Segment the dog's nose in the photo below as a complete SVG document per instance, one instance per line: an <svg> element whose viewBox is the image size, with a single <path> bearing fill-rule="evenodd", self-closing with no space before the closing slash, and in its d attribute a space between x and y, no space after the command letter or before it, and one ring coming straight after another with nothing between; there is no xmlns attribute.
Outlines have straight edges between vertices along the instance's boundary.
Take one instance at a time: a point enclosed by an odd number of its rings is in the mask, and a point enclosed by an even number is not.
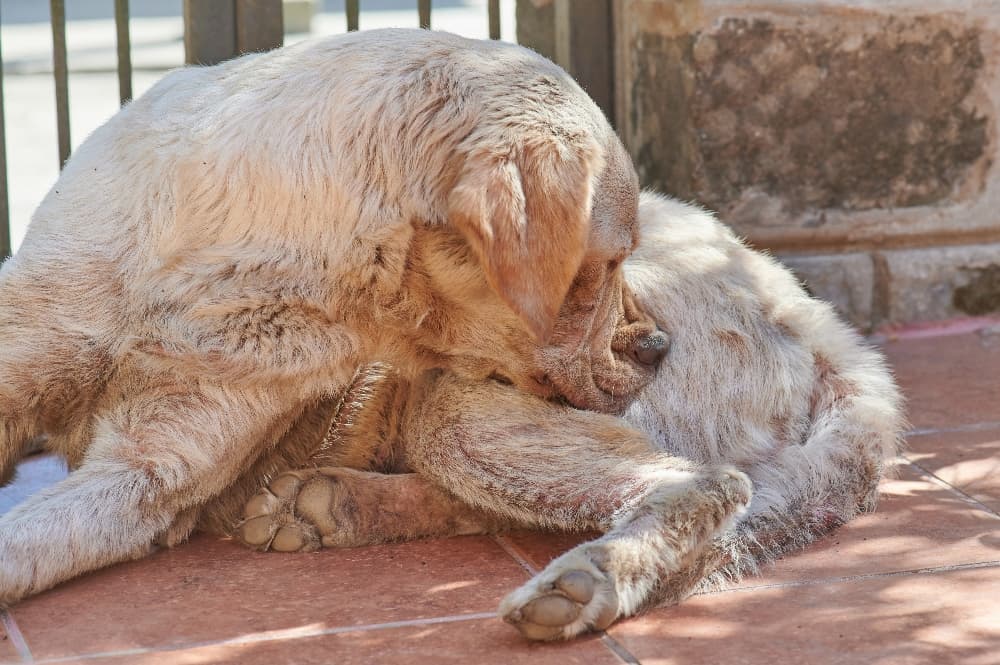
<svg viewBox="0 0 1000 665"><path fill-rule="evenodd" d="M665 356L669 348L669 338L664 332L657 330L649 335L637 338L628 349L627 353L637 363L649 366L657 366Z"/></svg>

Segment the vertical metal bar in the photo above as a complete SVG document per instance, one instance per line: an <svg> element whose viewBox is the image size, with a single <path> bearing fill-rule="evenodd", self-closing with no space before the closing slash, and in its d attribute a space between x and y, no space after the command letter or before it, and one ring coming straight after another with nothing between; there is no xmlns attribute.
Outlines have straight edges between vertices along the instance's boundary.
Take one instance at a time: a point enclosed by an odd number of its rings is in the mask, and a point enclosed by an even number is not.
<svg viewBox="0 0 1000 665"><path fill-rule="evenodd" d="M50 0L51 22L53 38L53 55L55 86L59 156L59 164L60 170L69 157L71 144L70 137L69 103L68 98L68 73L66 47L65 18L65 0Z"/></svg>
<svg viewBox="0 0 1000 665"><path fill-rule="evenodd" d="M346 5L347 27L347 31L357 31L359 28L359 0L347 0Z"/></svg>
<svg viewBox="0 0 1000 665"><path fill-rule="evenodd" d="M185 55L185 62L189 64L212 65L237 56L236 25L236 11L235 0L184 0L183 7Z"/></svg>
<svg viewBox="0 0 1000 665"><path fill-rule="evenodd" d="M11 254L11 244L7 171L3 85L2 42L0 45L0 262Z"/></svg>
<svg viewBox="0 0 1000 665"><path fill-rule="evenodd" d="M569 72L604 112L614 125L615 98L614 89L614 34L612 0L589 0L575 4L570 0L554 0L555 49L555 62Z"/></svg>
<svg viewBox="0 0 1000 665"><path fill-rule="evenodd" d="M499 40L501 36L500 15L500 0L489 0L488 6L489 24L489 38L495 40Z"/></svg>
<svg viewBox="0 0 1000 665"><path fill-rule="evenodd" d="M278 48L283 44L284 29L283 22L282 0L236 0L235 9L236 33L236 45L239 53L260 52Z"/></svg>
<svg viewBox="0 0 1000 665"><path fill-rule="evenodd" d="M129 13L129 0L115 0L115 15L117 39L118 78L120 103L123 105L132 98L132 68L130 46Z"/></svg>
<svg viewBox="0 0 1000 665"><path fill-rule="evenodd" d="M418 0L418 5L419 27L423 29L431 29L431 0Z"/></svg>

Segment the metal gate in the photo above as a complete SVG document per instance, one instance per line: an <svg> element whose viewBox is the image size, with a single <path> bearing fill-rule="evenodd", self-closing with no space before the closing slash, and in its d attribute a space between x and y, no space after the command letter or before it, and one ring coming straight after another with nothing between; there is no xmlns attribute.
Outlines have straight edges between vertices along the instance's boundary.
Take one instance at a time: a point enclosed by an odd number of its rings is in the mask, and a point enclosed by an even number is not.
<svg viewBox="0 0 1000 665"><path fill-rule="evenodd" d="M247 52L268 50L282 45L284 38L282 0L183 0L184 50L187 64L214 64ZM573 73L611 118L613 113L611 65L611 0L591 0L575 3L570 0L548 0L555 8L555 53L546 53ZM70 158L71 138L66 31L66 0L49 0L59 168ZM116 31L118 94L120 103L125 104L133 96L133 74L129 0L105 0L113 6ZM3 46L0 40L0 261L11 254L6 122L4 111ZM486 20L490 38L499 40L501 33L500 0L486 0ZM362 0L345 0L346 29L352 31L363 27ZM432 0L413 0L420 28L434 28Z"/></svg>

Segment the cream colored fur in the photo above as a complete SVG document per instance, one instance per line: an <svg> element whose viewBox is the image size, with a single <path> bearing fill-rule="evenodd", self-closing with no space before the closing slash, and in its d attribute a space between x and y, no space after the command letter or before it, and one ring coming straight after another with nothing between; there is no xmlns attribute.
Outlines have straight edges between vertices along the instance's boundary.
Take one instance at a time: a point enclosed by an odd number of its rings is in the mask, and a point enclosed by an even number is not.
<svg viewBox="0 0 1000 665"><path fill-rule="evenodd" d="M406 377L437 367L475 381L502 375L528 392L550 397L562 373L581 378L573 403L589 408L618 409L652 377L652 362L640 362L636 347L659 339L650 321L623 295L621 270L608 264L624 257L635 243L637 180L622 147L600 112L563 70L525 48L425 31L389 29L309 42L211 67L176 70L112 118L80 146L32 219L24 245L0 270L0 480L7 480L30 437L46 433L50 449L69 458L71 477L0 517L0 606L83 572L144 554L155 543L184 540L201 518L207 527L230 521L254 481L305 461L317 439L299 436L326 421L315 412L348 386L358 366L387 360ZM572 308L581 299L592 304L585 312Z"/></svg>
<svg viewBox="0 0 1000 665"><path fill-rule="evenodd" d="M671 348L653 383L639 394L621 419L556 405L495 382L478 383L433 372L408 385L377 369L364 373L333 416L331 433L310 468L282 475L248 503L238 534L252 547L285 551L356 545L420 536L492 531L512 526L600 530L606 534L565 554L502 603L500 613L531 639L567 638L659 604L678 602L693 592L739 578L775 556L803 546L863 512L875 509L878 483L896 454L903 425L900 397L882 357L839 320L829 305L808 296L795 278L775 261L746 247L726 227L698 208L649 193L640 199L641 244L624 266L628 284L641 307L671 336Z"/></svg>

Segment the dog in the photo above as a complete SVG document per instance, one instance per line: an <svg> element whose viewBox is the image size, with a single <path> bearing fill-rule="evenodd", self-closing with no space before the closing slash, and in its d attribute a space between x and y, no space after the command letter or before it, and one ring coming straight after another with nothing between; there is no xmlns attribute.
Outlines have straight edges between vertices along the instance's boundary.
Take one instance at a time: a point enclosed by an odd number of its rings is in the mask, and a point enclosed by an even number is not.
<svg viewBox="0 0 1000 665"><path fill-rule="evenodd" d="M514 527L601 531L604 535L569 550L500 604L500 615L532 640L563 639L607 627L615 620L736 580L785 552L800 548L877 505L878 484L898 454L904 422L900 394L883 360L824 303L809 296L794 276L767 255L751 250L707 211L650 193L642 193L639 206L641 245L625 262L626 281L639 304L670 337L670 349L655 378L619 418L541 399L498 379L477 383L438 370L407 380L378 365L361 370L346 392L322 407L290 435L314 444L313 459L302 468L277 475L263 491L248 496L248 483L204 511L205 527L225 533L235 516L237 537L259 550L310 551L320 547L355 546L420 537L494 532ZM241 522L235 504L249 496Z"/></svg>
<svg viewBox="0 0 1000 665"><path fill-rule="evenodd" d="M0 517L0 606L89 570L146 554L155 542L178 543L202 520L203 507L282 453L274 448L369 361L388 361L406 377L440 367L474 382L502 376L521 390L545 398L563 394L580 408L619 412L651 378L667 342L625 290L619 265L637 243L637 179L626 152L598 108L563 70L526 48L416 29L361 32L247 56L214 67L175 70L86 139L34 214L23 244L0 273L0 479L9 479L27 441L42 433L73 470L68 478Z"/></svg>

